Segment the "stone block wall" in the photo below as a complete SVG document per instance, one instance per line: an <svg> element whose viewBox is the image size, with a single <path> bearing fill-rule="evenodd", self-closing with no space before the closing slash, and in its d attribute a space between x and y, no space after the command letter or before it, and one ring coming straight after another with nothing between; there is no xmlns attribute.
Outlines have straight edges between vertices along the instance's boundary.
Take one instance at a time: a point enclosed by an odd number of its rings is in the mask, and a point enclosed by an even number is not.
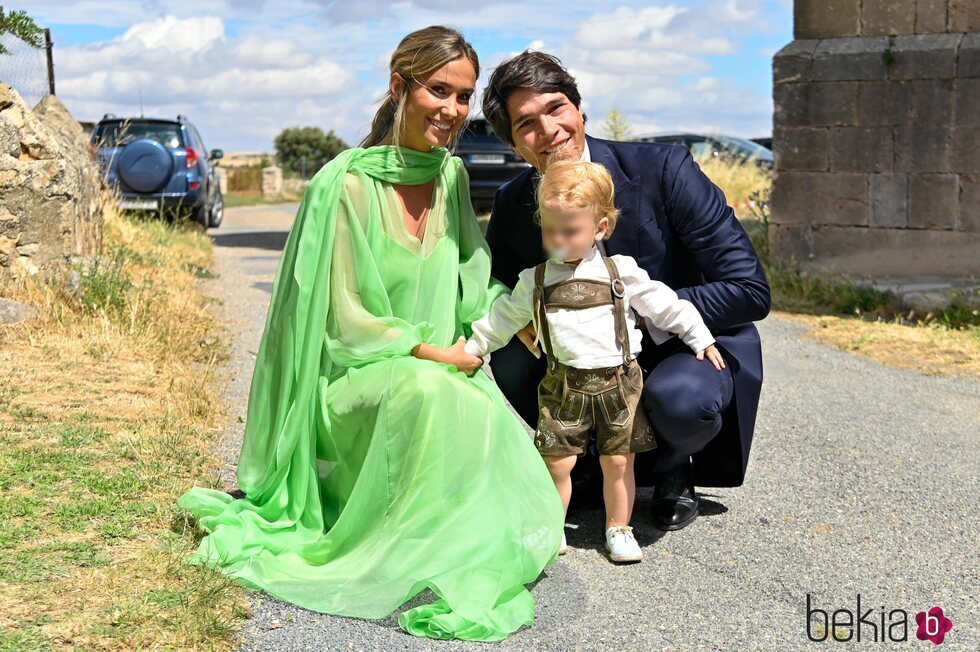
<svg viewBox="0 0 980 652"><path fill-rule="evenodd" d="M96 255L102 248L102 218L101 183L96 162L81 128L61 102L52 96L43 99L31 110L16 91L8 85L0 83L0 286L5 279L34 274L60 271L71 261Z"/></svg>
<svg viewBox="0 0 980 652"><path fill-rule="evenodd" d="M980 273L980 0L795 0L794 41L774 55L774 105L773 147L776 163L770 230L771 249L777 257L796 260L805 269L876 276L968 276Z"/></svg>

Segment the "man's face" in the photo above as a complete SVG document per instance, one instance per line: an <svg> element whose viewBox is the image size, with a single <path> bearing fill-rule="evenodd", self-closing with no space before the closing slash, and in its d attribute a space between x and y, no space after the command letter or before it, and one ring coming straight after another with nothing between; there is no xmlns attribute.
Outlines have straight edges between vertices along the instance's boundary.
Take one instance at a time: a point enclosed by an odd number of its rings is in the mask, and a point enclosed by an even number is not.
<svg viewBox="0 0 980 652"><path fill-rule="evenodd" d="M511 124L511 132L515 151L541 172L545 171L550 161L562 159L580 160L585 144L584 118L580 110L561 92L548 93L529 88L519 88L511 93L506 104Z"/></svg>

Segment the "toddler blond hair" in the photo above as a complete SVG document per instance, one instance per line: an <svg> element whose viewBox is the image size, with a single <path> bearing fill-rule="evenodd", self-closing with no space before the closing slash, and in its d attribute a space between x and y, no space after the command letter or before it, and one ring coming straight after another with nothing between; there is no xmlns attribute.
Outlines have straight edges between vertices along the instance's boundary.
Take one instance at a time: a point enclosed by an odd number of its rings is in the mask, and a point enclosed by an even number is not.
<svg viewBox="0 0 980 652"><path fill-rule="evenodd" d="M536 192L537 209L534 216L535 221L540 223L540 206L555 199L559 205L572 206L582 208L591 207L597 224L603 217L608 218L608 227L605 233L605 240L610 237L617 223L619 211L614 204L614 184L610 174L602 164L578 160L561 160L550 164L540 180Z"/></svg>

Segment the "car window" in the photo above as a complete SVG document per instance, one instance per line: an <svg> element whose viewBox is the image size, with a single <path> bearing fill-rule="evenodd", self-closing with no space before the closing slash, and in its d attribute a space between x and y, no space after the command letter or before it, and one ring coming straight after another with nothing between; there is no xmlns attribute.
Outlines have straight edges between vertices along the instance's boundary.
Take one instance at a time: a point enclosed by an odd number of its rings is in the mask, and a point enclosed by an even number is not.
<svg viewBox="0 0 980 652"><path fill-rule="evenodd" d="M120 147L136 140L147 138L154 140L169 148L176 148L183 147L183 141L179 125L173 123L157 122L122 121L103 122L98 125L94 140L98 146L113 147Z"/></svg>
<svg viewBox="0 0 980 652"><path fill-rule="evenodd" d="M771 158L771 151L764 147L747 139L725 136L716 136L723 148L747 157L753 157L765 159Z"/></svg>
<svg viewBox="0 0 980 652"><path fill-rule="evenodd" d="M690 146L690 151L695 158L701 157L712 156L714 151L714 148L711 143L704 141L700 141L698 142L692 142Z"/></svg>
<svg viewBox="0 0 980 652"><path fill-rule="evenodd" d="M196 127L191 127L191 129L193 136L197 143L198 147L202 153L206 152L206 148L201 137L199 132L197 131Z"/></svg>

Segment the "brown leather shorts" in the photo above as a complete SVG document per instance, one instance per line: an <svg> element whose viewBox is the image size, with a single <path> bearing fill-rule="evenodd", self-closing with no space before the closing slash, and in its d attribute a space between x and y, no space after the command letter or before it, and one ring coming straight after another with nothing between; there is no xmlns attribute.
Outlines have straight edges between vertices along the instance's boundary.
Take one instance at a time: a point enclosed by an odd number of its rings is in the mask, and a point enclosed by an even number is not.
<svg viewBox="0 0 980 652"><path fill-rule="evenodd" d="M635 359L626 364L601 369L577 369L558 363L554 372L549 368L538 387L539 419L534 441L540 455L562 457L572 455L584 456L591 432L595 431L597 450L602 455L623 455L651 450L657 447L655 435L640 401L643 384L642 370Z"/></svg>

